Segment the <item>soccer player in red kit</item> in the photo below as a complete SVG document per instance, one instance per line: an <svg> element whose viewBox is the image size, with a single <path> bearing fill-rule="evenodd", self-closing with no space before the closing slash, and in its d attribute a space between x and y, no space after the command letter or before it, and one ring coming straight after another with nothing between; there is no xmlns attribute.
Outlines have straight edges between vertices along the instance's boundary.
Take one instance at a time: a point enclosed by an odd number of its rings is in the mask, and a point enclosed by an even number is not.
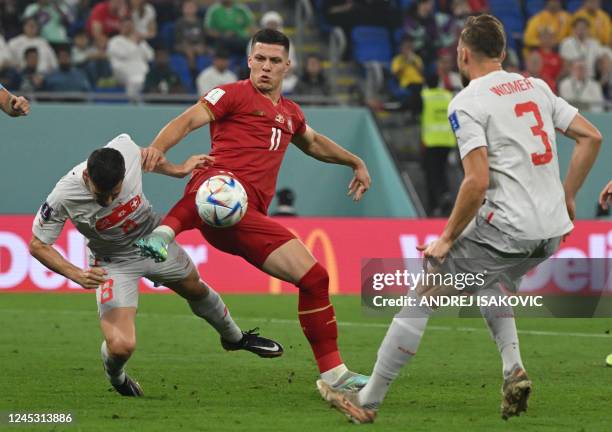
<svg viewBox="0 0 612 432"><path fill-rule="evenodd" d="M349 185L349 194L357 202L369 188L371 180L365 163L358 157L309 127L299 106L281 96L282 80L289 67L289 40L283 33L265 28L253 37L251 54L248 59L251 78L212 89L195 104L165 126L145 152L143 163L146 171L152 170L165 152L194 130L210 123L213 164L211 168L195 172L186 188L184 197L177 203L155 231L138 242L142 254L161 260L165 259L166 247L181 231L197 228L211 245L225 252L240 256L269 275L294 284L299 288L298 316L304 333L311 346L323 380L335 388L359 388L366 384L368 377L349 371L342 361L337 344L337 324L328 291L328 274L299 240L284 227L267 216L268 207L274 195L277 176L285 152L291 142L308 155L324 162L345 165L353 169L354 176ZM200 185L207 179L218 174L227 174L239 180L247 192L249 205L246 214L240 222L229 228L214 228L202 222L196 209L195 196ZM231 344L224 343L225 349L232 349Z"/></svg>

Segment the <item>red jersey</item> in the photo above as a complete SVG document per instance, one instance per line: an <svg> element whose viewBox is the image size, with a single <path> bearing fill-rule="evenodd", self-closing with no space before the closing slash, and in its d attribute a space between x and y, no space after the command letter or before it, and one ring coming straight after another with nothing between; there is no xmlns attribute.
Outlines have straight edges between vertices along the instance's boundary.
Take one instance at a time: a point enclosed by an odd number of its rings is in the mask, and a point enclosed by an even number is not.
<svg viewBox="0 0 612 432"><path fill-rule="evenodd" d="M212 148L210 155L216 158L212 169L227 170L234 174L243 184L249 196L249 205L253 205L260 211L265 214L275 193L278 173L285 153L294 135L300 135L306 132L306 122L301 108L294 102L281 97L276 105L268 98L257 91L249 79L214 88L199 100L209 112L213 120L210 125Z"/></svg>

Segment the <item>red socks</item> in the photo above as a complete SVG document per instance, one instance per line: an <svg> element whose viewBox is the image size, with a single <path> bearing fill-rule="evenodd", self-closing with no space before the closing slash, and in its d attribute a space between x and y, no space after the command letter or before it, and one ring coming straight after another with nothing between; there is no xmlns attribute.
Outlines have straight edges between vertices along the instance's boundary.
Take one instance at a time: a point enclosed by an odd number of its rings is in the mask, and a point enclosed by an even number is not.
<svg viewBox="0 0 612 432"><path fill-rule="evenodd" d="M328 289L329 280L327 271L317 262L302 278L297 285L299 289L299 301L298 306L299 320L303 331L310 344L321 373L325 372L343 363L338 351L337 340L338 335L334 309L330 301Z"/></svg>
<svg viewBox="0 0 612 432"><path fill-rule="evenodd" d="M166 225L173 229L176 236L183 231L192 229L197 227L201 224L201 220L198 214L195 203L195 198L197 191L186 195L178 202L174 206L162 221L160 225Z"/></svg>

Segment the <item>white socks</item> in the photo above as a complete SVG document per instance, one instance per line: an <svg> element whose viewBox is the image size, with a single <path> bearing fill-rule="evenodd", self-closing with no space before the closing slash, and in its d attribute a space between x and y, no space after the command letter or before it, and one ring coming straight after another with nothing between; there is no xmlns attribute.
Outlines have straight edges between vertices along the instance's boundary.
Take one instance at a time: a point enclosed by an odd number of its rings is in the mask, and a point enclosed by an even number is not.
<svg viewBox="0 0 612 432"><path fill-rule="evenodd" d="M520 353L519 343L512 306L487 306L485 307L480 307L480 311L488 326L492 337L496 343L502 358L503 364L503 373L504 377L508 377L514 366L517 365L524 369ZM493 288L488 288L479 292L479 295L494 296L501 296L502 294L497 285Z"/></svg>
<svg viewBox="0 0 612 432"><path fill-rule="evenodd" d="M344 374L348 372L348 368L343 363L331 369L320 374L321 379L331 386L334 386L340 382L343 378Z"/></svg>
<svg viewBox="0 0 612 432"><path fill-rule="evenodd" d="M101 354L106 374L110 381L114 385L118 385L123 384L126 378L125 373L123 369L124 364L127 362L127 359L122 359L118 357L112 356L108 351L106 341L103 341L101 348Z"/></svg>
<svg viewBox="0 0 612 432"><path fill-rule="evenodd" d="M394 318L378 351L377 360L368 384L358 393L360 405L366 408L375 409L381 404L392 382L398 375L402 367L415 355L432 310L425 307L404 307Z"/></svg>
<svg viewBox="0 0 612 432"><path fill-rule="evenodd" d="M226 306L220 296L210 287L208 287L209 292L207 296L202 299L195 301L187 300L194 314L206 320L210 325L214 327L224 340L231 342L239 342L242 338L242 332L232 318Z"/></svg>
<svg viewBox="0 0 612 432"><path fill-rule="evenodd" d="M163 239L166 244L170 244L174 239L175 237L175 233L173 229L168 226L164 225L160 225L153 230L152 234L154 234L158 235Z"/></svg>

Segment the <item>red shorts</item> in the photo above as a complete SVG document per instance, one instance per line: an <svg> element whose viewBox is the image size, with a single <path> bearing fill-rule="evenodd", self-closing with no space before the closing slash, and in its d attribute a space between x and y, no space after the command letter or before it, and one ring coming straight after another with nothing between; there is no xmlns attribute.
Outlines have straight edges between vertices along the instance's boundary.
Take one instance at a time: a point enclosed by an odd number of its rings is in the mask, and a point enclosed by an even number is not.
<svg viewBox="0 0 612 432"><path fill-rule="evenodd" d="M260 269L266 259L272 252L285 243L296 237L286 228L273 220L259 210L257 203L251 203L251 198L254 194L250 193L249 186L241 181L247 192L249 199L247 211L241 220L234 226L223 228L216 228L203 223L198 228L208 243L221 251L240 256ZM185 188L185 194L194 193L205 180L213 176L223 174L237 177L230 172L214 169L209 169L204 171L196 172Z"/></svg>

